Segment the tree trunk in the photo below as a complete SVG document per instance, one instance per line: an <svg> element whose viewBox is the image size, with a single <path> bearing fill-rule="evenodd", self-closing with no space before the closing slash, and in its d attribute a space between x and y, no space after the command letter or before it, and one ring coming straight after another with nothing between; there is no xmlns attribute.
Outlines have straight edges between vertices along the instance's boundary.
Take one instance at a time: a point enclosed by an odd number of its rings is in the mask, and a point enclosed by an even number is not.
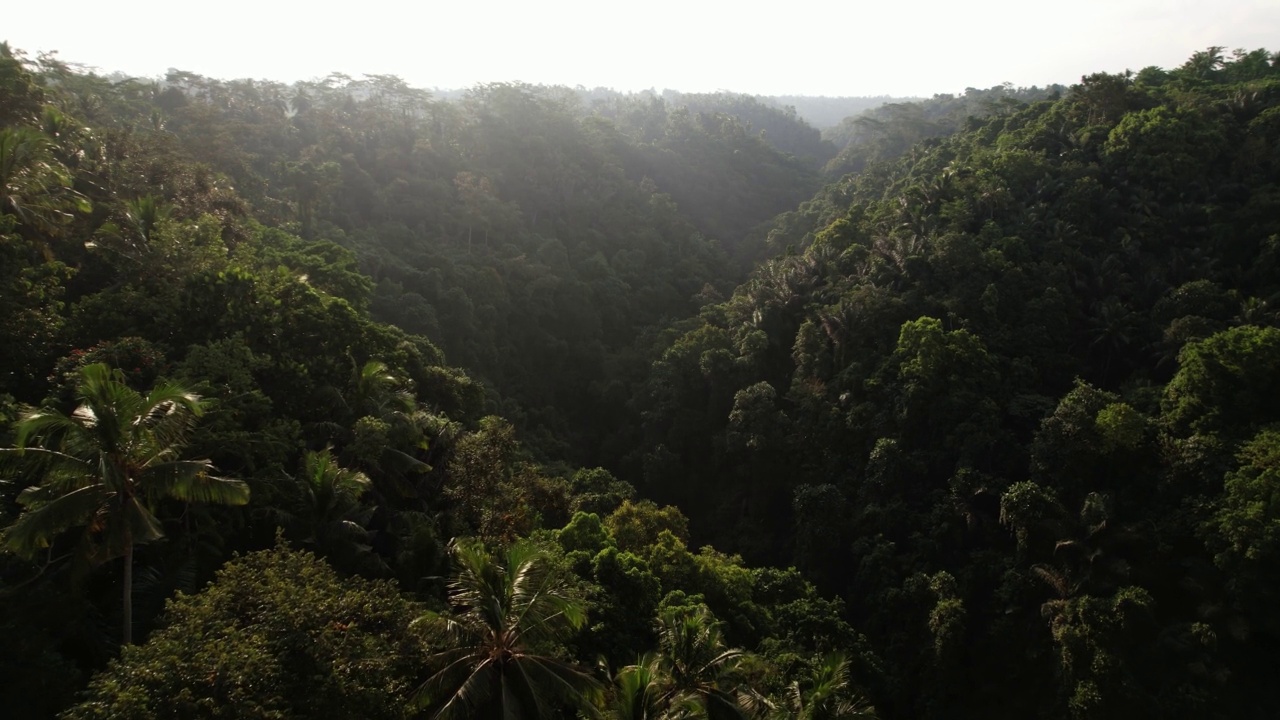
<svg viewBox="0 0 1280 720"><path fill-rule="evenodd" d="M132 585L133 543L129 537L125 541L124 558L122 628L122 645L132 645Z"/></svg>

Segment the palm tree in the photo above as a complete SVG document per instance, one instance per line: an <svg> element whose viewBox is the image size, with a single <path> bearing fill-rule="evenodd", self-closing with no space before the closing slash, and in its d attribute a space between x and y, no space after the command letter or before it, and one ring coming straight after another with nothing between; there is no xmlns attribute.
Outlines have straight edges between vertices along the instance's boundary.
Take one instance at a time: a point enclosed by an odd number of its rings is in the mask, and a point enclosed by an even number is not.
<svg viewBox="0 0 1280 720"><path fill-rule="evenodd" d="M646 655L636 664L623 669L617 676L614 715L624 720L678 720L698 718L747 718L768 707L767 701L741 680L742 663L750 656L744 651L725 647L719 623L704 605L692 608L668 607L658 617L660 653Z"/></svg>
<svg viewBox="0 0 1280 720"><path fill-rule="evenodd" d="M70 218L73 210L88 211L88 202L71 188L72 182L71 174L53 155L53 142L38 131L28 128L2 128L0 132L0 216L12 215L21 223L30 225L38 230L46 230Z"/></svg>
<svg viewBox="0 0 1280 720"><path fill-rule="evenodd" d="M824 657L811 670L804 682L795 681L787 689L785 714L780 716L797 720L815 720L872 719L876 717L874 710L865 699L849 692L849 660L841 653L833 653Z"/></svg>
<svg viewBox="0 0 1280 720"><path fill-rule="evenodd" d="M249 491L244 482L215 476L210 461L178 459L203 408L199 397L174 384L160 384L144 396L126 385L123 373L99 363L82 368L78 407L69 415L42 407L26 413L16 424L16 447L0 449L5 456L21 461L40 478L38 483L23 490L17 500L26 509L4 535L4 545L21 556L32 557L53 544L65 531L80 529L78 552L95 565L123 556L123 602L122 633L124 645L132 642L132 582L134 545L163 537L162 527L152 508L161 499L238 505L247 503Z"/></svg>
<svg viewBox="0 0 1280 720"><path fill-rule="evenodd" d="M1210 46L1207 50L1195 52L1190 59L1186 61L1180 69L1184 75L1197 80L1206 81L1212 79L1221 68L1225 65L1226 61L1223 55L1224 46Z"/></svg>
<svg viewBox="0 0 1280 720"><path fill-rule="evenodd" d="M639 659L636 664L624 668L615 676L614 696L611 704L612 716L618 720L657 720L662 717L662 709L659 703L663 693L658 656L653 653L647 653Z"/></svg>
<svg viewBox="0 0 1280 720"><path fill-rule="evenodd" d="M153 195L145 195L135 199L125 201L126 216L131 225L135 228L144 245L152 241L153 233L160 222L168 218L172 211L172 207L159 198Z"/></svg>
<svg viewBox="0 0 1280 720"><path fill-rule="evenodd" d="M412 412L416 404L413 393L406 389L406 380L397 375L386 363L379 360L370 360L353 370L349 398L343 398L347 407L356 417L364 415L379 417L384 417L394 414Z"/></svg>
<svg viewBox="0 0 1280 720"><path fill-rule="evenodd" d="M293 479L293 486L283 514L289 525L297 528L306 543L335 561L352 561L370 554L369 534L365 527L374 508L361 503L361 498L370 487L372 481L363 473L343 467L327 448L320 452L307 452L304 457L303 471L300 477Z"/></svg>
<svg viewBox="0 0 1280 720"><path fill-rule="evenodd" d="M449 598L454 610L451 615L429 614L419 619L444 647L429 659L434 672L412 696L411 711L425 711L428 718L443 720L455 718L538 718L563 717L568 707L592 716L597 714L593 702L600 688L595 679L584 670L546 652L568 633L581 627L585 621L584 606L571 595L566 576L552 568L543 550L528 542L515 543L497 557L491 556L478 540L455 540L449 549L458 570L449 586Z"/></svg>

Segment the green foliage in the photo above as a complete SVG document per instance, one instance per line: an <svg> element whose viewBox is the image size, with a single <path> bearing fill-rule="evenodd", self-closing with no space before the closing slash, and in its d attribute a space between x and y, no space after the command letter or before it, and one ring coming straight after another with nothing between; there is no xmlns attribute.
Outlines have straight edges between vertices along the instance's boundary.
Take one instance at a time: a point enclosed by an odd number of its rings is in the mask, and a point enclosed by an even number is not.
<svg viewBox="0 0 1280 720"><path fill-rule="evenodd" d="M796 489L793 507L796 520L795 543L795 557L798 565L824 584L834 582L837 574L841 572L840 563L846 533L845 522L851 511L847 500L836 486L829 484L817 485L803 485Z"/></svg>
<svg viewBox="0 0 1280 720"><path fill-rule="evenodd" d="M575 709L591 714L598 685L587 672L555 656L555 647L587 620L580 601L574 597L562 570L554 565L543 550L528 541L515 544L495 558L479 542L459 540L451 548L457 571L450 584L449 597L453 615L431 613L417 620L438 648L427 661L432 673L414 692L410 708L432 718L462 718L480 716L550 718Z"/></svg>
<svg viewBox="0 0 1280 720"><path fill-rule="evenodd" d="M41 111L44 98L42 89L30 72L24 68L23 55L11 49L6 41L0 44L0 100L3 100L3 114L0 114L0 125L7 126L23 122L33 122Z"/></svg>
<svg viewBox="0 0 1280 720"><path fill-rule="evenodd" d="M905 433L921 446L953 444L956 433L968 439L960 457L975 455L985 449L984 445L997 439L995 428L990 428L990 419L996 409L994 396L997 377L993 361L980 340L965 330L945 332L937 319L925 317L902 325L896 350L887 367L897 366L896 389L898 396L897 415ZM962 427L965 432L955 433L956 425Z"/></svg>
<svg viewBox="0 0 1280 720"><path fill-rule="evenodd" d="M842 653L832 653L825 656L811 668L811 673L803 683L798 680L788 687L786 698L786 716L802 720L816 720L828 718L876 718L875 710L866 701L850 688L850 662Z"/></svg>
<svg viewBox="0 0 1280 720"><path fill-rule="evenodd" d="M0 416L19 419L19 402L70 413L82 369L106 361L123 371L113 382L136 394L172 376L211 402L183 446L254 488L248 513L143 496L142 537L166 533L136 555L137 587L60 558L120 553L119 524L70 511L37 533L29 519L58 502L5 475L0 497L9 539L42 552L0 561L8 636L30 664L5 667L6 686L54 687L64 698L114 651L103 620L138 597L141 627L175 588L193 589L235 549L266 547L279 524L346 571L392 576L437 606L447 599L447 538L474 535L505 549L542 537L528 575L563 580L574 621L516 650L551 661L543 678L583 679L566 659L626 664L615 698L624 717L704 712L708 694L672 695L659 628L714 612L723 646L756 649L768 660L742 660L709 707L787 714L859 714L862 689L883 716L1273 717L1280 709L1267 671L1276 665L1273 469L1280 248L1280 98L1274 54L1209 48L1175 69L1088 75L1070 89L1003 87L880 107L828 133L844 147L820 191L815 167L833 151L790 111L737 95L620 94L496 83L445 101L385 75L306 82L220 81L174 70L162 83L110 80L2 48L0 60ZM485 609L454 589L459 611L427 623L467 629L431 650L483 663ZM233 688L246 707L286 716L310 698L246 680ZM283 678L267 642L241 630L245 671ZM446 667L418 668L438 700L469 681ZM512 561L475 551L476 576L507 577ZM48 717L61 700L24 701L17 712ZM563 714L580 699L568 693L534 711ZM394 715L404 686L375 694ZM182 414L177 400L134 427ZM685 635L707 636L710 614ZM531 684L517 705L538 708Z"/></svg>
<svg viewBox="0 0 1280 720"><path fill-rule="evenodd" d="M1165 415L1177 434L1205 434L1225 432L1238 437L1241 431L1246 432L1275 419L1274 409L1280 406L1280 383L1276 382L1280 351L1280 328L1240 326L1187 345L1179 356L1179 371L1167 386L1164 403Z"/></svg>
<svg viewBox="0 0 1280 720"><path fill-rule="evenodd" d="M643 500L635 503L629 500L623 502L621 506L606 518L605 524L620 550L631 552L638 552L656 543L662 533L670 533L674 538L683 542L688 539L688 521L677 508L670 506L659 508L653 501Z"/></svg>
<svg viewBox="0 0 1280 720"><path fill-rule="evenodd" d="M22 127L0 127L0 217L9 216L15 219L18 227L39 233L51 231L71 220L75 211L84 211L89 208L82 197L72 189L72 176L68 169L55 157L51 140L36 130Z"/></svg>
<svg viewBox="0 0 1280 720"><path fill-rule="evenodd" d="M0 218L0 316L5 319L0 325L0 374L0 391L22 394L25 400L36 401L43 384L40 373L47 369L50 358L55 354L56 338L64 322L62 299L65 293L65 283L73 272L65 264L54 261L34 261L32 256L38 256L37 244L5 231L5 222Z"/></svg>
<svg viewBox="0 0 1280 720"><path fill-rule="evenodd" d="M762 702L741 680L748 659L743 651L725 645L714 617L705 607L696 606L689 608L668 608L658 618L659 653L644 656L639 663L622 669L617 678L619 688L617 713L621 718L668 717L685 715L716 718L745 718L750 716L749 710Z"/></svg>
<svg viewBox="0 0 1280 720"><path fill-rule="evenodd" d="M1150 472L1152 429L1150 421L1130 405L1119 401L1118 396L1077 380L1075 387L1060 400L1053 413L1044 418L1031 446L1030 468L1036 480L1057 489L1068 504L1080 502L1090 489L1099 488L1131 493L1137 490Z"/></svg>
<svg viewBox="0 0 1280 720"><path fill-rule="evenodd" d="M1134 449L1139 446L1147 432L1147 423L1145 418L1126 403L1112 403L1099 411L1095 419L1096 427L1101 435L1104 448L1108 450Z"/></svg>
<svg viewBox="0 0 1280 720"><path fill-rule="evenodd" d="M1201 177L1205 167L1217 159L1226 143L1219 129L1202 115L1193 111L1180 111L1158 106L1153 109L1129 113L1111 130L1102 151L1106 160L1124 168L1129 173L1159 188L1178 188Z"/></svg>
<svg viewBox="0 0 1280 720"><path fill-rule="evenodd" d="M522 451L509 422L494 415L481 420L479 430L459 438L450 460L450 472L444 488L444 496L456 505L456 516L466 530L488 542L508 543L543 525L554 527L568 519L568 489L561 479L548 477L538 467L521 459Z"/></svg>
<svg viewBox="0 0 1280 720"><path fill-rule="evenodd" d="M69 415L51 410L30 410L18 421L16 447L4 449L6 457L29 464L41 482L25 490L19 500L28 509L6 533L6 542L13 551L29 556L49 546L64 530L79 527L85 531L86 548L99 562L119 555L133 543L157 539L161 534L158 521L145 505L167 497L189 502L246 503L249 491L243 482L210 476L209 462L178 459L194 420L202 411L199 397L174 384L157 386L144 396L125 385L123 373L99 363L83 367L78 392L79 406Z"/></svg>
<svg viewBox="0 0 1280 720"><path fill-rule="evenodd" d="M943 94L928 100L909 102L886 102L846 116L836 126L823 130L823 136L840 148L839 155L827 164L825 172L828 178L836 178L847 173L861 172L873 163L893 160L909 151L912 147L929 138L946 136L961 130L969 119L1009 114L1025 104L1060 94L1064 90L1061 86L1018 88L1002 85L986 89L968 88L962 96Z"/></svg>
<svg viewBox="0 0 1280 720"><path fill-rule="evenodd" d="M234 559L219 572L215 581L198 594L179 596L168 604L164 626L143 645L130 647L92 680L83 702L67 711L64 718L250 717L255 718L399 718L414 681L423 648L410 626L416 608L387 583L341 578L312 554L280 547Z"/></svg>
<svg viewBox="0 0 1280 720"><path fill-rule="evenodd" d="M272 367L270 357L255 353L242 337L237 336L190 347L184 359L173 371L187 383L198 383L203 396L216 401L206 413L199 435L193 439L193 447L228 472L245 476L285 469L300 445L301 428L298 419L279 415L272 399L256 380Z"/></svg>
<svg viewBox="0 0 1280 720"><path fill-rule="evenodd" d="M323 241L305 241L298 237L272 228L261 228L256 241L264 249L260 262L266 264L277 263L300 275L308 283L335 297L343 299L354 307L364 309L368 307L373 286L373 282L359 271L357 259L354 253L331 242Z"/></svg>
<svg viewBox="0 0 1280 720"><path fill-rule="evenodd" d="M1231 594L1253 624L1273 636L1280 630L1272 611L1277 594L1273 581L1280 558L1280 433L1274 428L1267 428L1243 445L1238 456L1239 467L1225 476L1223 491L1211 516L1207 518L1202 531L1216 563L1234 579Z"/></svg>
<svg viewBox="0 0 1280 720"><path fill-rule="evenodd" d="M95 566L123 555L123 644L132 641L132 582L134 546L161 538L165 534L155 509L164 500L242 505L248 501L249 489L243 481L213 476L210 461L180 459L195 420L204 411L199 397L175 384L156 385L145 396L126 385L124 374L101 363L82 367L77 397L80 403L70 415L46 409L28 411L16 424L16 447L0 449L0 457L23 466L38 480L16 497L24 510L3 535L8 550L30 559L76 530L79 538L63 540L77 559Z"/></svg>
<svg viewBox="0 0 1280 720"><path fill-rule="evenodd" d="M300 473L294 478L281 503L283 518L301 543L314 549L339 568L355 568L371 556L366 527L375 508L363 504L361 498L370 490L371 480L362 473L341 466L329 450L305 453Z"/></svg>
<svg viewBox="0 0 1280 720"><path fill-rule="evenodd" d="M1275 505L1280 498L1277 494L1280 466L1280 432L1274 429L1267 429L1243 446L1239 456L1241 468L1227 476L1224 489L1224 502L1214 519L1214 524L1228 544L1219 561L1225 563L1243 561L1255 563L1265 563L1275 559L1280 539L1280 506Z"/></svg>
<svg viewBox="0 0 1280 720"><path fill-rule="evenodd" d="M818 130L812 127L806 116L803 120L795 107L777 107L758 98L724 93L708 94L688 94L665 90L662 98L671 106L683 107L695 114L719 114L733 117L749 131L758 133L762 140L778 150L820 166L835 155L836 148L829 142L824 142Z"/></svg>
<svg viewBox="0 0 1280 720"><path fill-rule="evenodd" d="M572 509L576 512L585 512L600 515L607 515L615 511L623 502L633 499L636 490L630 484L616 479L613 475L603 468L583 468L576 471L570 479L570 489L573 494Z"/></svg>
<svg viewBox="0 0 1280 720"><path fill-rule="evenodd" d="M637 649L652 647L656 639L651 620L657 613L661 597L661 582L644 559L631 553L621 552L610 544L592 558L589 578L594 585L589 601L590 626L579 643L579 654L586 657L604 657L613 667L634 659Z"/></svg>
<svg viewBox="0 0 1280 720"><path fill-rule="evenodd" d="M575 513L569 524L555 533L557 541L567 553L584 552L593 556L612 544L612 539L605 529L598 515L580 511Z"/></svg>
<svg viewBox="0 0 1280 720"><path fill-rule="evenodd" d="M699 537L755 562L794 563L847 601L847 616L881 655L886 679L874 704L887 715L942 716L963 696L964 714L1056 714L1036 698L1059 693L1085 716L1139 714L1148 708L1193 717L1211 696L1276 708L1255 663L1271 653L1244 633L1273 631L1261 608L1272 596L1242 549L1264 538L1263 470L1240 468L1239 448L1274 423L1273 318L1275 207L1274 63L1267 52L1225 58L1217 48L1174 72L1088 76L1060 96L1044 93L1025 106L1006 89L990 107L945 121L928 114L945 103L889 107L857 124L866 134L830 166L849 174L774 222L768 243L778 256L761 264L730 298L675 326L638 402L645 415L644 488L658 502L677 502ZM1143 594L1152 613L1130 622L1089 620L1098 674L1056 663L1051 610ZM699 558L666 537L649 554L654 573L697 588ZM1243 654L1218 656L1205 638L1230 636ZM1018 693L993 679L1014 673L1037 679ZM985 657L970 670L955 659Z"/></svg>
<svg viewBox="0 0 1280 720"><path fill-rule="evenodd" d="M1140 696L1132 670L1124 662L1124 655L1134 641L1149 627L1152 597L1142 588L1125 587L1110 598L1083 597L1051 604L1048 608L1054 640L1058 647L1060 669L1066 681L1066 704L1071 718L1112 717L1119 713L1140 712Z"/></svg>

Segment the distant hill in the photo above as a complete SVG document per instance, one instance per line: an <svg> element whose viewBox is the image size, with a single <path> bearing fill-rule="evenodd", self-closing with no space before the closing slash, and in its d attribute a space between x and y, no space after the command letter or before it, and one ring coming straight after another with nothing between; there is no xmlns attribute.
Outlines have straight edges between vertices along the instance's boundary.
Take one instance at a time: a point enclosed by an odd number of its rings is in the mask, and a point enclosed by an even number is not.
<svg viewBox="0 0 1280 720"><path fill-rule="evenodd" d="M923 99L915 97L874 96L856 97L840 97L784 95L782 96L756 96L759 100L795 109L797 115L814 127L821 130L837 126L844 119L879 107L885 104L908 102Z"/></svg>

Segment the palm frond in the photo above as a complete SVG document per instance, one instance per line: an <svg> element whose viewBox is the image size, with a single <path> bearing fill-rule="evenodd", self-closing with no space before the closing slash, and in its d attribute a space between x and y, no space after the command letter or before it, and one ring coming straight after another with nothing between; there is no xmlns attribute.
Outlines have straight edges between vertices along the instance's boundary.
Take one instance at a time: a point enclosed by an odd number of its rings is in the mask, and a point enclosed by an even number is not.
<svg viewBox="0 0 1280 720"><path fill-rule="evenodd" d="M30 558L41 550L48 548L58 535L71 528L89 524L112 495L104 484L94 484L63 494L50 493L47 488L38 486L28 488L18 495L18 502L26 506L26 510L5 533L5 545L18 555Z"/></svg>
<svg viewBox="0 0 1280 720"><path fill-rule="evenodd" d="M581 604L557 592L564 585L531 544L518 543L507 551L509 582L511 590L511 606L518 609L518 613L510 625L519 628L521 635L536 641L555 634L565 626L574 630L578 629L586 622L585 610Z"/></svg>
<svg viewBox="0 0 1280 720"><path fill-rule="evenodd" d="M241 480L225 478L209 474L212 464L207 460L184 460L168 462L147 468L137 480L139 488L151 499L170 498L186 502L200 502L230 505L245 505L249 499L249 486Z"/></svg>
<svg viewBox="0 0 1280 720"><path fill-rule="evenodd" d="M432 664L440 668L415 692L413 709L427 708L430 718L490 716L511 717L558 717L571 708L594 716L601 687L590 673L566 661L531 651L525 640L535 635L557 640L552 628L566 628L583 612L567 594L567 584L561 576L550 570L543 551L527 543L517 543L495 558L478 540L456 539L449 545L456 571L449 585L449 599L454 608L453 615L428 614L414 621L452 649L432 655Z"/></svg>
<svg viewBox="0 0 1280 720"><path fill-rule="evenodd" d="M361 472L343 467L339 464L329 448L319 452L308 452L304 457L303 485L315 496L332 496L338 504L352 505L367 491L372 484L368 476Z"/></svg>
<svg viewBox="0 0 1280 720"><path fill-rule="evenodd" d="M706 713L706 717L710 720L746 720L750 715L740 702L738 693L725 691L717 688L711 688L703 694L702 703Z"/></svg>
<svg viewBox="0 0 1280 720"><path fill-rule="evenodd" d="M518 671L524 676L530 679L532 686L572 706L595 714L594 709L603 689L598 680L588 672L574 664L551 657L525 654L514 657L513 663Z"/></svg>
<svg viewBox="0 0 1280 720"><path fill-rule="evenodd" d="M849 685L849 673L850 663L847 657L842 653L837 652L826 655L814 669L811 675L811 681L808 693L809 703L818 705L823 703L844 689Z"/></svg>
<svg viewBox="0 0 1280 720"><path fill-rule="evenodd" d="M462 622L455 616L432 612L428 612L410 622L410 626L424 633L436 643L452 649L438 652L432 657L438 661L449 653L459 652L458 648L463 648L478 636L471 625Z"/></svg>
<svg viewBox="0 0 1280 720"><path fill-rule="evenodd" d="M425 473L431 471L431 465L399 449L388 447L383 452L378 460L379 467L386 472L402 474L406 475L412 473Z"/></svg>
<svg viewBox="0 0 1280 720"><path fill-rule="evenodd" d="M726 674L733 671L746 654L742 649L729 649L710 658L694 670L696 675L713 677Z"/></svg>
<svg viewBox="0 0 1280 720"><path fill-rule="evenodd" d="M142 543L155 541L164 536L163 529L159 519L135 497L125 502L122 512L123 523L115 522L109 523L109 537L112 541L109 545L113 552L121 548L127 543ZM129 536L125 537L121 534L127 530Z"/></svg>
<svg viewBox="0 0 1280 720"><path fill-rule="evenodd" d="M497 667L492 659L473 652L464 652L426 680L410 698L410 708L416 710L427 710L429 719L437 720L463 720L474 716L474 709L491 700L496 682Z"/></svg>
<svg viewBox="0 0 1280 720"><path fill-rule="evenodd" d="M536 691L534 682L519 662L513 662L507 672L499 674L501 706L500 710L503 719L518 720L529 717L541 718L550 716L547 700L542 694Z"/></svg>
<svg viewBox="0 0 1280 720"><path fill-rule="evenodd" d="M42 408L29 410L21 416L16 424L16 436L15 440L17 449L29 448L33 442L48 439L57 440L60 435L80 430L80 425L71 418L64 414L56 411Z"/></svg>
<svg viewBox="0 0 1280 720"><path fill-rule="evenodd" d="M691 608L667 608L659 617L658 629L660 653L657 658L657 667L665 687L658 701L667 715L679 715L697 707L695 714L700 717L744 717L748 706L765 707L767 701L741 682L737 676L742 662L750 656L742 650L725 647L719 624L705 605Z"/></svg>
<svg viewBox="0 0 1280 720"><path fill-rule="evenodd" d="M650 653L641 657L635 665L628 666L619 671L615 678L615 698L612 706L615 715L621 720L647 720L657 714L658 700L661 691L658 685L658 674L656 670L656 657Z"/></svg>
<svg viewBox="0 0 1280 720"><path fill-rule="evenodd" d="M46 486L56 484L69 490L83 485L93 477L95 469L90 461L66 453L39 447L26 447L24 448L0 448L0 467L12 467L33 476L38 475L43 478L42 484Z"/></svg>

